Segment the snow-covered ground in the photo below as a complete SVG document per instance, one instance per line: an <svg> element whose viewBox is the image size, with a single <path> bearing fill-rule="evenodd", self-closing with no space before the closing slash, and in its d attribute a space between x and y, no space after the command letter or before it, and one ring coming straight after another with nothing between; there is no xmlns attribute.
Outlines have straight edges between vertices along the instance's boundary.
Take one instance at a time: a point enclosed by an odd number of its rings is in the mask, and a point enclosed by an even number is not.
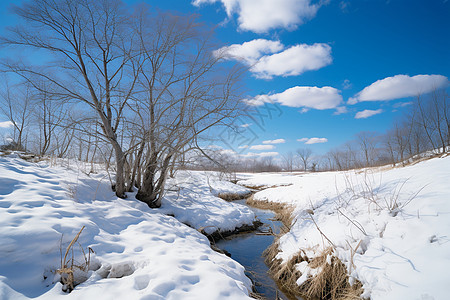
<svg viewBox="0 0 450 300"><path fill-rule="evenodd" d="M290 232L281 237L279 258L286 261L303 248L310 257L333 244L336 254L346 265L352 277L362 281L364 289L363 297L374 299L449 299L450 289L450 156L426 160L417 164L404 167L371 169L343 172L329 172L294 175L278 174L265 175L258 174L248 175L238 183L248 186L268 186L285 185L266 189L255 194L254 199L290 204L294 206L294 223ZM315 272L302 262L296 266L302 272L306 274ZM297 283L301 284L308 276L302 276Z"/></svg>
<svg viewBox="0 0 450 300"><path fill-rule="evenodd" d="M168 180L168 191L162 204L160 211L164 213L173 215L179 220L197 229L202 229L208 234L218 230L223 231L231 231L241 226L251 224L255 219L254 213L246 206L224 201L216 197L220 194L230 193L244 195L248 194L251 190L224 180L220 180L219 174L212 172L188 171L179 171L174 178Z"/></svg>
<svg viewBox="0 0 450 300"><path fill-rule="evenodd" d="M30 163L13 154L0 157L0 299L26 299L31 298L48 299L64 297L79 299L248 299L251 283L244 273L244 268L228 257L211 250L208 239L196 230L202 228L206 231L229 230L254 221L254 215L247 207L226 202L214 196L219 192L247 192L248 190L220 181L212 174L205 175L198 172L182 172L170 182L170 190L165 198L161 209L152 210L129 194L127 199L118 199L111 191L107 173L101 172L88 176L74 167L49 166L50 162ZM74 247L76 264L83 264L84 260L81 248L88 254L88 246L93 250L89 272L76 271L76 279L87 278L69 294L62 293L62 284L55 282L55 270L61 267L61 260L67 246L83 226L85 227ZM180 220L193 227L185 226ZM165 214L174 214L175 218Z"/></svg>

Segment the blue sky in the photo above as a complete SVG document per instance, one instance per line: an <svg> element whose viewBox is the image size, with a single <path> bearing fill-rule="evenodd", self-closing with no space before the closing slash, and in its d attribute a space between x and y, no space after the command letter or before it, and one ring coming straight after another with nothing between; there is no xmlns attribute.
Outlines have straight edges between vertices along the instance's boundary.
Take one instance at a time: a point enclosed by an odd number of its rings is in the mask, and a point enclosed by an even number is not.
<svg viewBox="0 0 450 300"><path fill-rule="evenodd" d="M448 88L450 73L450 1L438 0L389 0L341 0L320 1L298 0L145 0L152 6L167 10L200 14L200 20L217 28L217 37L225 47L231 61L238 56L251 68L245 78L247 99L254 109L264 112L265 106L274 105L277 111L260 126L251 120L239 120L239 125L249 124L241 129L253 137L249 143L229 139L220 146L256 156L281 154L303 147L310 147L316 154L321 154L351 139L360 131L372 131L383 132L391 126L393 120L401 115L403 109L402 104L411 101L418 92L426 92L433 86ZM0 1L0 33L5 26L14 22L6 8L12 1ZM127 0L131 4L142 1Z"/></svg>

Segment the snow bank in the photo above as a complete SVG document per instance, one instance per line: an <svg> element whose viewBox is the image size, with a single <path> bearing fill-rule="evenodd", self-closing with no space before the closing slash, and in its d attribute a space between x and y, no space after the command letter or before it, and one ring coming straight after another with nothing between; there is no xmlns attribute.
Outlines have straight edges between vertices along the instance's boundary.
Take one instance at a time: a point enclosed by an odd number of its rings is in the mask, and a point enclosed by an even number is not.
<svg viewBox="0 0 450 300"><path fill-rule="evenodd" d="M312 173L291 177L292 185L267 189L254 194L254 200L264 200L295 205L294 224L289 233L281 237L279 258L286 262L303 248L310 257L329 246L328 238L334 245L336 254L346 265L352 277L362 281L365 292L362 296L374 299L447 299L450 289L448 271L450 267L450 157L431 159L408 167L389 169L372 169L344 172ZM267 185L267 179L258 175L244 181L256 185ZM296 269L306 269L303 264ZM324 236L319 232L318 227L323 232ZM289 182L283 174L284 181Z"/></svg>
<svg viewBox="0 0 450 300"><path fill-rule="evenodd" d="M81 299L212 299L248 299L251 283L244 273L244 268L233 260L212 250L207 239L196 230L181 223L176 219L161 213L172 208L177 213L175 207L181 207L170 194L163 210L152 210L131 195L125 200L116 198L110 189L106 174L94 174L89 177L80 172L60 167L50 167L45 163L30 163L13 156L0 156L0 254L0 299L59 298L63 294L68 298ZM85 274L88 279L69 294L62 293L60 282L53 283L56 269L60 268L61 254L82 226L86 226L78 241L85 250L89 247L95 251L91 260L91 270ZM195 222L196 218L203 213L207 219L210 208L223 209L230 220L221 220L213 210L211 218L215 220L216 226L227 228L249 221L254 217L241 207L234 209L232 205L209 194L202 188L198 188L198 192L203 195L208 203L198 204L196 200L202 198L189 199L190 193L180 192L180 201L189 202L195 207L181 213L191 224L202 226L209 224L207 220ZM77 262L83 261L79 246L75 245ZM195 184L185 183L193 188Z"/></svg>
<svg viewBox="0 0 450 300"><path fill-rule="evenodd" d="M284 186L289 186L299 181L299 179L303 173L239 173L238 176L242 179L238 181L238 184L244 186L251 188L264 188Z"/></svg>
<svg viewBox="0 0 450 300"><path fill-rule="evenodd" d="M176 177L168 181L169 190L165 197L160 210L165 213L174 215L177 219L197 229L202 229L209 234L216 231L231 231L244 225L251 225L255 219L255 215L253 211L246 206L231 202L224 201L216 196L220 193L229 193L246 194L250 192L248 189L219 179L217 174L209 172L187 171L181 171L177 173Z"/></svg>

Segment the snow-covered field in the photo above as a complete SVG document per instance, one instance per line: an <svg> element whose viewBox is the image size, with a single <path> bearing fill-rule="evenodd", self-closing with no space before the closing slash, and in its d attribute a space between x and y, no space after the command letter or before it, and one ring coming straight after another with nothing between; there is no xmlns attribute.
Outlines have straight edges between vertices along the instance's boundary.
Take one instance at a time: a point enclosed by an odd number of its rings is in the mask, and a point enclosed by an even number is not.
<svg viewBox="0 0 450 300"><path fill-rule="evenodd" d="M295 175L277 174L260 174L248 175L237 183L249 186L281 186L266 189L255 194L254 199L290 204L294 206L294 223L290 232L281 237L279 258L286 261L303 248L310 258L333 244L334 252L346 266L352 277L361 281L364 289L363 297L374 299L450 299L450 156L427 160L407 167L369 169L356 171L315 173ZM296 283L301 284L307 277L316 271L309 268L305 261L296 266L304 275Z"/></svg>
<svg viewBox="0 0 450 300"><path fill-rule="evenodd" d="M206 231L229 230L254 221L254 214L247 207L223 201L215 196L220 192L232 192L247 193L247 189L219 181L213 174L203 175L197 172L182 172L170 182L170 190L165 198L161 209L152 210L129 194L127 199L117 199L111 190L107 174L102 172L88 176L75 167L49 166L49 162L30 163L13 154L0 157L0 299L26 299L31 298L48 299L64 297L79 299L248 299L252 284L244 274L244 268L228 257L211 250L208 239L196 230L202 228ZM55 273L61 266L61 260L67 246L83 226L85 227L74 247L76 264L83 264L84 260L81 248L88 254L88 246L93 250L89 272L76 271L75 276L77 280L87 279L68 294L64 293Z"/></svg>

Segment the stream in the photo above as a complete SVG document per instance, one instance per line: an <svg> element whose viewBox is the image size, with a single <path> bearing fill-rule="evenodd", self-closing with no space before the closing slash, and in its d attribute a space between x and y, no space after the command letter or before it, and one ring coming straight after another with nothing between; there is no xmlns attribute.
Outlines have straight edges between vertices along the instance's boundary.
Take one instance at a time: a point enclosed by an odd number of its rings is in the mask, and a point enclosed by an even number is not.
<svg viewBox="0 0 450 300"><path fill-rule="evenodd" d="M280 291L275 282L268 273L269 268L264 261L263 252L274 242L274 235L260 235L256 233L267 232L270 226L276 235L283 224L279 221L273 221L275 215L274 211L255 208L249 206L254 212L256 216L263 224L258 231L242 233L219 241L215 244L219 248L227 251L231 254L231 258L237 261L245 267L247 275L254 282L257 293L269 300L276 299L290 300L296 298L291 296L287 296ZM246 199L233 201L233 202L246 205Z"/></svg>

